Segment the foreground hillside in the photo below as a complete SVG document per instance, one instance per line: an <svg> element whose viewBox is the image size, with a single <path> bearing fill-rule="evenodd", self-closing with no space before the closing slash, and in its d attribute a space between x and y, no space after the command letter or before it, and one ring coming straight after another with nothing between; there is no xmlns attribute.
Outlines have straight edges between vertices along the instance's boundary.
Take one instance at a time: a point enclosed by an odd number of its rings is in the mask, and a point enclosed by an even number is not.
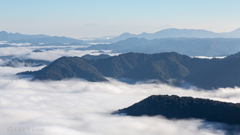
<svg viewBox="0 0 240 135"><path fill-rule="evenodd" d="M173 95L174 96L162 95L153 95L127 108L122 109L115 112L114 113L114 114L118 114L123 113L127 115L134 116L140 116L144 115L151 116L162 115L168 118L179 119L185 119L192 118L203 119L208 121L217 122L221 122L229 124L240 124L240 117L238 117L238 116L240 112L240 104L229 103L210 100L208 99L204 99L188 97L181 97Z"/></svg>
<svg viewBox="0 0 240 135"><path fill-rule="evenodd" d="M222 87L231 87L240 86L240 58L233 56L238 56L237 54L227 58L223 59L204 59L192 58L188 56L179 54L174 52L169 53L146 54L140 53L128 53L106 58L94 60L77 57L62 57L58 59L52 63L48 66L39 71L35 72L26 72L20 74L34 74L35 76L34 80L58 80L70 78L81 78L85 79L89 81L108 81L103 77L123 78L127 78L132 79L137 81L142 80L156 79L164 83L170 83L174 85L179 85L185 81L190 83L198 87L206 89L210 89Z"/></svg>

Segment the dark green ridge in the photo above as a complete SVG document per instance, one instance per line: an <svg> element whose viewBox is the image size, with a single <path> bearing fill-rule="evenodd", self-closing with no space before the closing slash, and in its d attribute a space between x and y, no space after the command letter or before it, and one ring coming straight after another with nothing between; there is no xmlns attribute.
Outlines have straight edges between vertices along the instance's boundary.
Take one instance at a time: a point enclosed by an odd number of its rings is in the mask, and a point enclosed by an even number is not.
<svg viewBox="0 0 240 135"><path fill-rule="evenodd" d="M98 81L106 81L108 80L104 78L101 73L97 71L97 69L87 62L86 63L86 59L81 58L77 57L63 57L59 59L58 59L52 63L48 66L37 72L35 77L34 80L59 80L71 78L81 78L86 79L86 80L95 82Z"/></svg>
<svg viewBox="0 0 240 135"><path fill-rule="evenodd" d="M230 124L240 124L240 116L239 118L240 110L240 104L229 103L225 102L216 101L208 99L195 98L189 97L181 97L174 95L170 96L166 95L153 95L127 108L121 109L113 113L114 114L118 114L125 113L126 115L133 116L144 116L142 115L152 116L161 115L167 117L165 118L174 119L187 119L191 118L202 119L207 121L216 122L220 122Z"/></svg>

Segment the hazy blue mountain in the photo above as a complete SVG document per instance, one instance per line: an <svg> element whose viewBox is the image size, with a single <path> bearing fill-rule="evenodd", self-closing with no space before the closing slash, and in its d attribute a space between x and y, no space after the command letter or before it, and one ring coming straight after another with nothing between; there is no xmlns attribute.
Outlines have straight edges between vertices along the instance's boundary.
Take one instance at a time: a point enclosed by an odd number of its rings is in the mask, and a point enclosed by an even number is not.
<svg viewBox="0 0 240 135"><path fill-rule="evenodd" d="M91 49L96 50L112 50L118 52L124 52L126 49L126 52L131 52L132 48L134 48L138 46L143 46L149 43L149 40L147 40L143 38L139 39L140 38L127 38L129 39L118 41L120 42L109 44L103 44L93 45L89 47L85 48L80 48L78 49L93 50ZM128 50L130 51L127 51Z"/></svg>
<svg viewBox="0 0 240 135"><path fill-rule="evenodd" d="M0 34L0 41L6 41L19 40L26 39L39 38L50 37L50 36L39 34L41 35L29 35L17 33L8 33L4 31L1 31Z"/></svg>
<svg viewBox="0 0 240 135"><path fill-rule="evenodd" d="M43 60L26 59L17 58L13 58L15 59L11 59L11 60L6 62L1 65L0 66L7 67L34 67L46 65L49 65L51 62Z"/></svg>
<svg viewBox="0 0 240 135"><path fill-rule="evenodd" d="M153 39L160 38L179 38L183 37L190 38L210 38L227 37L224 35L219 33L215 33L210 31L205 30L187 29L181 29L171 28L169 29L165 29L152 34L143 33L139 35L136 36L139 38Z"/></svg>
<svg viewBox="0 0 240 135"><path fill-rule="evenodd" d="M230 37L236 38L240 38L240 28L237 29L228 33L224 33Z"/></svg>
<svg viewBox="0 0 240 135"><path fill-rule="evenodd" d="M132 34L125 32L127 33L124 33L119 36L108 39L101 39L103 38L99 39L89 40L85 42L94 43L113 43L123 40L127 39L131 37L138 37L134 34Z"/></svg>
<svg viewBox="0 0 240 135"><path fill-rule="evenodd" d="M240 29L238 29L228 33L217 33L210 31L198 29L184 29L168 28L170 29L166 29L153 33L148 33L144 32L138 35L134 34L126 33L121 34L120 36L109 39L105 39L105 40L102 39L90 40L86 42L99 43L113 43L117 42L121 40L124 40L128 38L134 37L139 38L143 38L151 40L153 39L170 38L240 38Z"/></svg>
<svg viewBox="0 0 240 135"><path fill-rule="evenodd" d="M9 47L17 47L14 45L4 44L0 44L0 48Z"/></svg>
<svg viewBox="0 0 240 135"><path fill-rule="evenodd" d="M215 101L207 99L196 98L188 97L181 97L173 95L172 96L164 95L153 95L127 108L122 109L115 112L112 114L125 114L131 116L140 116L144 115L151 116L161 115L171 119L190 119L188 118L202 119L213 122L220 122L230 124L240 124L240 117L238 117L238 116L240 112L240 104L229 103L225 102Z"/></svg>
<svg viewBox="0 0 240 135"><path fill-rule="evenodd" d="M78 44L81 43L79 44L85 43L84 41L72 38L64 37L59 37L55 36L53 37L49 37L37 38L27 39L13 40L9 42L16 43L30 43L38 44L40 43L49 44L60 43L58 44L69 43L74 43Z"/></svg>
<svg viewBox="0 0 240 135"><path fill-rule="evenodd" d="M92 40L100 40L111 39L116 37L118 36L105 36L101 37L88 37L80 38L80 39L85 41Z"/></svg>
<svg viewBox="0 0 240 135"><path fill-rule="evenodd" d="M178 86L182 84L182 81L185 81L191 84L204 89L214 89L222 87L231 87L240 86L240 57L229 57L222 59L204 59L192 58L188 56L179 54L174 52L169 53L158 53L154 54L132 53L120 54L120 55L107 58L94 60L77 57L62 57L58 59L52 63L48 66L39 71L32 73L36 75L35 79L42 80L58 80L70 78L82 78L91 81L107 81L103 76L109 77L118 78L125 78L134 80L138 81L143 80L155 79L163 83L165 83Z"/></svg>
<svg viewBox="0 0 240 135"><path fill-rule="evenodd" d="M78 49L95 50L113 50L113 52L123 53L130 52L149 53L170 52L172 51L191 56L209 56L213 57L218 56L228 55L239 52L240 50L240 39L236 38L182 38L168 38L149 40L142 38L128 38L128 39L120 41L116 43L109 44L105 44L93 45L87 48L80 48Z"/></svg>
<svg viewBox="0 0 240 135"><path fill-rule="evenodd" d="M7 41L11 43L30 43L37 44L41 43L48 44L59 44L68 43L81 44L86 43L82 40L80 40L72 38L64 37L60 37L54 36L54 37L46 35L41 35L43 34L37 35L29 35L17 33L8 33L4 31L1 31L0 34L0 41Z"/></svg>

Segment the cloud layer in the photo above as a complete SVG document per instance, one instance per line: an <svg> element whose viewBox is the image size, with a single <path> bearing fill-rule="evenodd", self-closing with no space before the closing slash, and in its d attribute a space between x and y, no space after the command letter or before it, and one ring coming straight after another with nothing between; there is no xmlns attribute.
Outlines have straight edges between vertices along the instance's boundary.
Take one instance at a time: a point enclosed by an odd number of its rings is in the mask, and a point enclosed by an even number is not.
<svg viewBox="0 0 240 135"><path fill-rule="evenodd" d="M41 46L43 47L37 46L21 46L19 47L8 47L0 48L0 52L1 56L0 60L0 64L3 63L3 56L11 56L11 58L16 58L31 59L44 60L49 61L53 61L63 56L76 56L80 57L86 54L99 55L100 53L96 50L84 50L86 51L77 50L75 49L80 47L78 46ZM104 52L112 56L114 55L118 55L118 53L111 53L111 51L109 50L104 51ZM33 52L34 49L40 50L43 52ZM10 60L10 58L4 58L5 62L6 61Z"/></svg>
<svg viewBox="0 0 240 135"><path fill-rule="evenodd" d="M111 112L127 107L153 94L164 94L205 98L235 103L240 102L240 88L227 88L210 91L201 91L196 88L184 89L161 84L145 83L129 84L110 78L108 83L90 82L79 79L75 79L59 81L41 82L33 82L29 80L32 78L20 78L13 74L20 72L30 70L38 70L44 67L19 67L15 68L7 67L0 67L0 134L5 134L18 135L22 134L26 135L80 135L157 135L161 134L168 135L190 135L194 134L198 135L225 134L239 134L240 126L233 126L217 123L206 122L198 119L178 120L169 120L161 116L151 117L133 117L127 116L111 115ZM3 56L14 55L17 57L48 60L52 61L62 56L81 56L88 53L99 54L95 51L80 51L72 49L61 48L40 52L32 52L36 47L10 47L8 48L0 48L0 52Z"/></svg>
<svg viewBox="0 0 240 135"><path fill-rule="evenodd" d="M153 135L164 134L173 135L177 134L184 135L190 135L194 134L198 135L207 134L221 134L234 133L238 131L239 127L216 123L205 122L201 120L192 119L188 120L168 120L161 116L151 117L136 117L112 115L110 114L111 112L131 105L153 94L164 94L184 96L189 96L207 98L230 102L240 102L240 88L229 88L212 91L198 91L191 89L186 90L161 84L149 84L139 83L134 85L128 84L111 79L110 83L87 82L87 81L76 79L60 81L40 82L33 82L28 79L20 78L16 77L5 71L10 71L17 72L24 69L22 68L10 68L4 67L5 70L1 70L0 87L0 134L28 134L32 135L36 134L51 135L57 135L61 134L68 135L82 134L99 135L120 135L124 134L129 135ZM10 127L14 128L15 127L30 128L32 130L28 132L22 132L20 133L16 131L12 132L7 131ZM34 129L44 129L44 132L38 132L33 130ZM33 68L30 70L37 70Z"/></svg>

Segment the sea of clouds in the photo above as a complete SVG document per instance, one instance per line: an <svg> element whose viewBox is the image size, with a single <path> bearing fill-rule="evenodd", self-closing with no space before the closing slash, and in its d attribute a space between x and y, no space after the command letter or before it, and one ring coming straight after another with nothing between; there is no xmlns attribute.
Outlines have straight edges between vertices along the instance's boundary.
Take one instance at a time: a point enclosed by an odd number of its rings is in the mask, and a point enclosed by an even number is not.
<svg viewBox="0 0 240 135"><path fill-rule="evenodd" d="M199 90L193 87L188 89L179 88L163 84L149 83L140 82L135 84L128 84L108 77L111 82L89 82L79 79L74 79L58 81L31 81L31 77L25 78L21 76L16 76L15 74L22 71L35 70L39 70L45 66L40 67L0 67L0 134L23 135L160 135L158 134L167 135L209 135L240 134L240 126L226 125L227 124L209 122L199 119L169 120L161 116L151 117L144 116L142 117L136 117L115 115L111 115L112 112L129 106L153 94L157 95L162 94L198 97L236 103L240 102L240 88L221 88L217 90L207 91ZM70 50L58 49L54 51L44 51L46 56L38 55L31 52L32 48L21 48L18 56L27 56L29 53L37 58L42 59L48 56L56 58L65 55L70 56L71 54L76 55L83 55L87 53L95 54L95 52ZM16 48L5 49L8 54ZM0 48L0 52L4 51Z"/></svg>

